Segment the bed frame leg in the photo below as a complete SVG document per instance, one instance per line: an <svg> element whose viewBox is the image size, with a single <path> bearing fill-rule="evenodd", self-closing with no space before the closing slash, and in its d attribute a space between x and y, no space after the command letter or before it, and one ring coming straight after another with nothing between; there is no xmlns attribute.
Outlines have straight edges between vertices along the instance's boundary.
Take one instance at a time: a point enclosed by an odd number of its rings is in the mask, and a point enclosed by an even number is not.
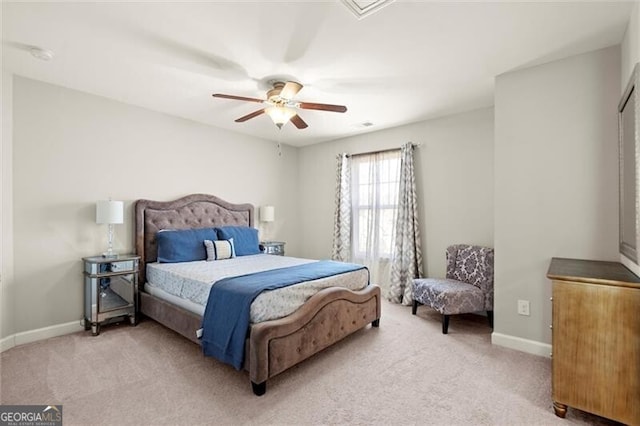
<svg viewBox="0 0 640 426"><path fill-rule="evenodd" d="M380 323L380 318L379 318L375 320L371 323L372 327L377 327L375 328L379 327Z"/></svg>
<svg viewBox="0 0 640 426"><path fill-rule="evenodd" d="M257 396L261 396L265 394L266 392L266 381L263 382L258 384L252 381L252 383L251 381L253 393Z"/></svg>

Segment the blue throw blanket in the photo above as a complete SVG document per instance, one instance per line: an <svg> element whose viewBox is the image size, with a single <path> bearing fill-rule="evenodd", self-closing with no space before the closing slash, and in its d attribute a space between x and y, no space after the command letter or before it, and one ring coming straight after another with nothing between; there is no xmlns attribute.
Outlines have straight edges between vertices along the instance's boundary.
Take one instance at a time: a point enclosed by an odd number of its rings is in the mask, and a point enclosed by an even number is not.
<svg viewBox="0 0 640 426"><path fill-rule="evenodd" d="M211 288L202 323L203 332L201 340L204 354L234 366L238 371L242 368L244 357L245 342L250 322L250 306L253 301L262 291L272 290L306 281L319 279L341 274L365 268L361 265L331 261L320 261L312 263L222 279L216 282Z"/></svg>

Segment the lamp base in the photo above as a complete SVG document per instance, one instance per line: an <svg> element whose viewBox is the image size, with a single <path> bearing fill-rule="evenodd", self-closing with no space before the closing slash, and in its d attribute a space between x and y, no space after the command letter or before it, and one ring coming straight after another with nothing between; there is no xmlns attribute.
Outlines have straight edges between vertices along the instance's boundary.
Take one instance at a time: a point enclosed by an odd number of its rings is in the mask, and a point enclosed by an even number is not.
<svg viewBox="0 0 640 426"><path fill-rule="evenodd" d="M116 259L120 256L116 253L112 252L104 252L103 254L102 252L102 257L108 259Z"/></svg>

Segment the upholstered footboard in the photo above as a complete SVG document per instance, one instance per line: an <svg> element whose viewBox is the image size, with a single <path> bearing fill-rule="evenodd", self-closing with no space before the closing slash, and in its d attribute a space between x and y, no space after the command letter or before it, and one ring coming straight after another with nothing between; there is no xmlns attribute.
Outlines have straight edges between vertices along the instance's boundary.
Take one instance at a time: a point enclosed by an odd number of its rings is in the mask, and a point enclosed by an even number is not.
<svg viewBox="0 0 640 426"><path fill-rule="evenodd" d="M248 345L248 352L245 356L255 395L262 395L266 390L266 380L280 373L333 344L370 323L374 326L378 326L381 313L380 287L374 285L370 285L362 290L356 291L335 287L325 289L310 298L300 309L290 316L275 320L252 325Z"/></svg>
<svg viewBox="0 0 640 426"><path fill-rule="evenodd" d="M253 325L246 345L245 368L249 373L254 393L259 396L265 393L267 380L304 360L370 323L377 328L381 314L381 303L380 288L375 285L370 285L363 290L355 291L337 287L328 288L311 297L298 311L287 317ZM140 292L140 309L141 313L199 344L194 331L200 328L201 317L147 293Z"/></svg>

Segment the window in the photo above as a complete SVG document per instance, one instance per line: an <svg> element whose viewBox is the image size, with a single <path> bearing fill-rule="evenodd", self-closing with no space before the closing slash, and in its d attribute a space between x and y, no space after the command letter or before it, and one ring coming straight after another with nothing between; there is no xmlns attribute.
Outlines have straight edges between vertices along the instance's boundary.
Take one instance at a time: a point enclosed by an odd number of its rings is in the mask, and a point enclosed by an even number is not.
<svg viewBox="0 0 640 426"><path fill-rule="evenodd" d="M353 227L352 240L352 246L354 258L373 260L384 259L390 259L393 255L395 235L395 223L397 215L400 165L400 150L352 157L352 221Z"/></svg>

